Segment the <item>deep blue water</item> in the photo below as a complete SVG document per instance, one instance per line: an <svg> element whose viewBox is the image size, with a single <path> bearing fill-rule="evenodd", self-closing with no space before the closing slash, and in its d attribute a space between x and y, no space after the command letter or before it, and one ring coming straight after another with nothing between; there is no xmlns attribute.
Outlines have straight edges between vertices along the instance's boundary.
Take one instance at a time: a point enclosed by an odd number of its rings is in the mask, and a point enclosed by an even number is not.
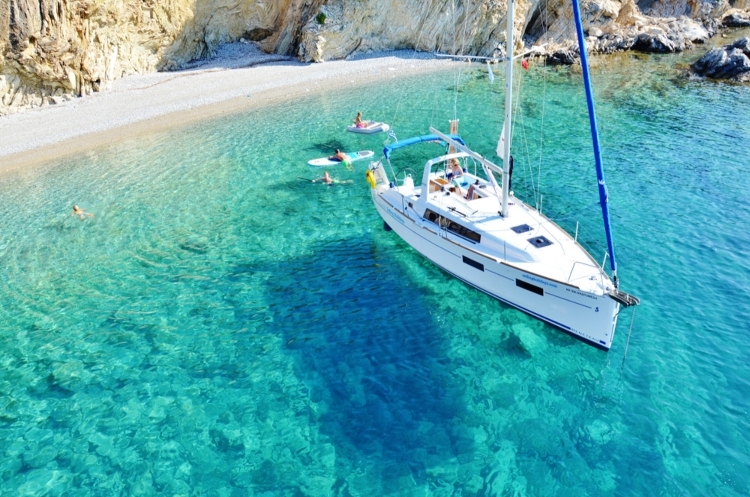
<svg viewBox="0 0 750 497"><path fill-rule="evenodd" d="M380 82L201 123L0 177L0 441L0 480L7 495L710 495L737 496L750 494L750 201L750 88L688 80L679 73L680 56L639 58L624 55L593 73L622 288L640 297L628 343L632 312L623 310L611 352L600 352L478 292L444 274L387 231L371 204L361 162L353 170L331 168L334 177L355 183L330 187L305 181L321 174L305 162L338 149L380 149L387 136L356 136L342 131L357 111L392 124L399 138L426 133L429 124L446 129L456 110L462 135L472 147L491 157L498 137L503 91L500 81L491 86L482 67L457 64L453 71ZM564 69L534 67L523 74L514 137L515 193L573 232L579 221L579 236L599 261L605 252L581 76ZM393 165L418 170L433 151L428 145L398 155ZM69 214L74 202L96 216L83 222Z"/></svg>

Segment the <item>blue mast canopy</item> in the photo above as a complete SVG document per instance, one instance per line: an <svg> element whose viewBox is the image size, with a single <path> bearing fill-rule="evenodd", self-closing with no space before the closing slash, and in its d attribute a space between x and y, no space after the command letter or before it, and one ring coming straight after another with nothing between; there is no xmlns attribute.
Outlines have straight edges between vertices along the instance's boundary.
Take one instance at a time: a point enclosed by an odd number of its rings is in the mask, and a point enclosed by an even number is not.
<svg viewBox="0 0 750 497"><path fill-rule="evenodd" d="M573 9L581 61L582 71L586 96L591 130L594 152L600 202L609 254L614 286L618 288L617 267L608 206L608 194L605 182L595 113L593 96L588 65L585 41L584 37L578 0L572 0Z"/></svg>
<svg viewBox="0 0 750 497"><path fill-rule="evenodd" d="M386 159L390 159L391 152L397 149L423 142L437 142L443 145L447 144L435 134L419 136L396 142L388 145L384 147L383 152ZM457 135L448 135L450 138L455 140L465 146L465 142Z"/></svg>

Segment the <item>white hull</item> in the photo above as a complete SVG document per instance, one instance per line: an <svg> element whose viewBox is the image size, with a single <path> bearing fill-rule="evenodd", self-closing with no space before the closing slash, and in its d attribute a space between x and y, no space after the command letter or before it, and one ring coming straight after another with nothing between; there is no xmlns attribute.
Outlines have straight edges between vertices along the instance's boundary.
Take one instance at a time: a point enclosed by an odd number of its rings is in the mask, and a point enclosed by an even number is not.
<svg viewBox="0 0 750 497"><path fill-rule="evenodd" d="M473 250L457 236L423 219L407 207L407 215L388 203L382 194L383 188L371 189L374 203L381 217L405 242L442 269L459 279L501 301L550 324L600 349L609 350L613 340L618 313L620 305L608 295L585 291L574 285L544 277L530 270L523 270L524 263L513 263Z"/></svg>

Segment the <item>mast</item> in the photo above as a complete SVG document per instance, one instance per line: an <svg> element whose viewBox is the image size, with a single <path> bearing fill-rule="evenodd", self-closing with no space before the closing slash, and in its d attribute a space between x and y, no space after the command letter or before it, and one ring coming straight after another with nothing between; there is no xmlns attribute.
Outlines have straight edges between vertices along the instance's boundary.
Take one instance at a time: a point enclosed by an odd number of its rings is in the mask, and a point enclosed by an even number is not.
<svg viewBox="0 0 750 497"><path fill-rule="evenodd" d="M508 214L510 151L510 145L512 133L512 128L511 124L513 69L513 49L514 43L513 38L514 0L508 0L508 6L506 15L507 19L506 48L506 90L504 114L504 124L501 133L504 137L503 164L502 187L502 202L501 215L505 218Z"/></svg>
<svg viewBox="0 0 750 497"><path fill-rule="evenodd" d="M584 84L586 95L595 160L600 203L605 231L614 286L618 289L617 268L614 246L611 230L608 206L608 194L604 177L594 105L593 94L591 84L585 43L578 0L572 0L572 4L577 34Z"/></svg>

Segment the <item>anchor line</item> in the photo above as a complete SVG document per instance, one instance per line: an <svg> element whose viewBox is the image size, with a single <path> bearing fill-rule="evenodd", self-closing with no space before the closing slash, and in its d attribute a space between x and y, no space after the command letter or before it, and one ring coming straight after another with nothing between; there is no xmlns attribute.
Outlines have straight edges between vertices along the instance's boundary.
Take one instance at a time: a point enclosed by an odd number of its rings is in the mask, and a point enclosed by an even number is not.
<svg viewBox="0 0 750 497"><path fill-rule="evenodd" d="M637 306L633 306L633 311L631 315L631 321L629 329L628 336L621 366L620 376L622 376L622 373L624 369L625 362L627 355L629 344L631 336L634 320L635 311Z"/></svg>

